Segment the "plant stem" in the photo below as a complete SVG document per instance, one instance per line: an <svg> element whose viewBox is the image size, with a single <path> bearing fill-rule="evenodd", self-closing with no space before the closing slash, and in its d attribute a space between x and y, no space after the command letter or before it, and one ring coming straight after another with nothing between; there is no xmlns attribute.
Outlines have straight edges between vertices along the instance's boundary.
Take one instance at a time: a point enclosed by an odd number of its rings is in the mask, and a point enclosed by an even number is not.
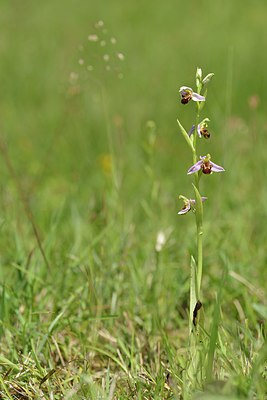
<svg viewBox="0 0 267 400"><path fill-rule="evenodd" d="M201 282L202 278L203 258L203 242L202 237L203 233L202 226L202 206L201 208L200 206L196 208L196 213L201 213L201 215L196 215L197 238L197 286L196 284L197 289L197 293L196 294L198 300L200 296ZM197 151L196 153L197 138L198 132L197 132L199 121L200 107L198 102L197 104L197 109L195 125L195 132L193 142L194 140L194 147L195 151L193 153L193 163L195 164L197 161ZM195 172L195 186L199 192L199 174Z"/></svg>
<svg viewBox="0 0 267 400"><path fill-rule="evenodd" d="M197 140L198 132L199 116L200 112L199 108L199 104L197 102L197 109L195 125L195 133L193 136L193 142L194 148L193 157L193 161L194 165L198 160L197 159ZM199 190L199 178L198 173L195 173L195 185L198 190Z"/></svg>
<svg viewBox="0 0 267 400"><path fill-rule="evenodd" d="M197 227L197 249L198 253L197 266L197 297L199 300L200 296L201 284L202 278L203 258L203 242L202 238L203 234L202 228L202 224Z"/></svg>

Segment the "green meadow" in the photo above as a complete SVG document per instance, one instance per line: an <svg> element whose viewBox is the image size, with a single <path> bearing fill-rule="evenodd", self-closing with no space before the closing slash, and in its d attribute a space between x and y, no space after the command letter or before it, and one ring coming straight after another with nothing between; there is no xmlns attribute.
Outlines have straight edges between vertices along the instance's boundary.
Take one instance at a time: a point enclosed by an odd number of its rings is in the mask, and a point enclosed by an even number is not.
<svg viewBox="0 0 267 400"><path fill-rule="evenodd" d="M1 1L0 6L0 279L0 398L24 400L143 399L263 400L267 398L266 292L267 238L267 73L266 1L178 0L161 1L85 0ZM192 164L192 156L178 128L177 117L189 131L195 119L195 104L182 105L179 96L180 86L195 87L195 70L201 66L205 75L213 71L215 75L209 86L204 116L210 117L210 140L199 140L199 155L210 153L214 161L225 168L225 173L201 177L202 194L209 198L204 204L202 309L200 326L201 374L190 375L189 316L190 256L197 257L194 214L176 215L183 205L178 195L193 196L192 179L186 172Z"/></svg>

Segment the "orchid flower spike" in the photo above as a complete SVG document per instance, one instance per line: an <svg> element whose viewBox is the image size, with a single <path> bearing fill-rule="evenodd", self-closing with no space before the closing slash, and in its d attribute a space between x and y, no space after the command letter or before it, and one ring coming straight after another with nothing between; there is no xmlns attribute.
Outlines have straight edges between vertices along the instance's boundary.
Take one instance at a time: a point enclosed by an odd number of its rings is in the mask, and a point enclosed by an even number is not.
<svg viewBox="0 0 267 400"><path fill-rule="evenodd" d="M210 122L211 121L207 118L206 117L203 121L198 124L197 131L199 137L201 138L202 136L206 139L210 138L210 133L207 128L208 128L208 122ZM194 132L195 130L195 125L193 125L188 133L189 138Z"/></svg>
<svg viewBox="0 0 267 400"><path fill-rule="evenodd" d="M179 199L182 199L184 201L184 205L182 209L177 213L180 215L182 215L188 213L191 209L195 210L196 199L188 199L185 197L181 195L180 194ZM208 197L201 197L202 202L203 202L208 199L206 198Z"/></svg>
<svg viewBox="0 0 267 400"><path fill-rule="evenodd" d="M197 93L193 92L192 88L186 86L182 86L179 90L179 91L181 98L181 102L182 104L186 104L192 99L193 101L200 102L205 101L205 97Z"/></svg>
<svg viewBox="0 0 267 400"><path fill-rule="evenodd" d="M208 153L206 156L201 156L199 161L196 163L191 167L189 169L187 173L188 175L199 171L202 170L203 173L206 174L210 174L213 172L222 172L226 170L222 167L216 164L211 161L211 157Z"/></svg>

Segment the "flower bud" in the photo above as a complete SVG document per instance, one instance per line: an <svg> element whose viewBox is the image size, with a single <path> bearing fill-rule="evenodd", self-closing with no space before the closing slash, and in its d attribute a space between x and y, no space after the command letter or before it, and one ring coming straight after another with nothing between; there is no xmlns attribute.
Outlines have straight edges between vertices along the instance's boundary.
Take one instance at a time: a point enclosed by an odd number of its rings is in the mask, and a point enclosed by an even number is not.
<svg viewBox="0 0 267 400"><path fill-rule="evenodd" d="M202 70L201 68L197 68L196 73L196 85L198 89L201 89L202 81Z"/></svg>
<svg viewBox="0 0 267 400"><path fill-rule="evenodd" d="M214 75L214 73L210 73L203 79L202 84L204 85L208 84L210 82Z"/></svg>

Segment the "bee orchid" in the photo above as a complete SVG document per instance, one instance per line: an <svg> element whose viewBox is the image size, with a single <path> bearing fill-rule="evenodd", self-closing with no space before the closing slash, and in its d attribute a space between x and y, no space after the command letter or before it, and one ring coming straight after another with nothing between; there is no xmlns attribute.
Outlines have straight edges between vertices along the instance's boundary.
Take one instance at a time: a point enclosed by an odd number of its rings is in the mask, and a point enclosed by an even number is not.
<svg viewBox="0 0 267 400"><path fill-rule="evenodd" d="M189 199L181 195L180 194L179 199L182 199L184 201L184 205L182 209L177 213L180 215L182 215L188 213L191 209L195 210L196 199ZM206 198L208 197L201 197L202 202L203 202L208 199Z"/></svg>
<svg viewBox="0 0 267 400"><path fill-rule="evenodd" d="M207 128L208 128L208 122L211 121L207 118L206 117L203 121L198 124L197 129L197 133L200 138L203 137L206 139L210 138L210 133ZM195 130L195 125L193 125L188 133L189 138L194 132Z"/></svg>
<svg viewBox="0 0 267 400"><path fill-rule="evenodd" d="M200 157L200 160L191 167L189 169L187 173L189 175L199 171L202 170L203 174L210 174L213 172L224 172L225 170L224 168L216 164L211 161L211 157L208 153L206 156Z"/></svg>
<svg viewBox="0 0 267 400"><path fill-rule="evenodd" d="M205 97L197 93L193 92L193 89L189 87L185 86L182 86L179 91L181 98L181 102L182 104L186 104L192 99L193 101L200 102L205 101Z"/></svg>

